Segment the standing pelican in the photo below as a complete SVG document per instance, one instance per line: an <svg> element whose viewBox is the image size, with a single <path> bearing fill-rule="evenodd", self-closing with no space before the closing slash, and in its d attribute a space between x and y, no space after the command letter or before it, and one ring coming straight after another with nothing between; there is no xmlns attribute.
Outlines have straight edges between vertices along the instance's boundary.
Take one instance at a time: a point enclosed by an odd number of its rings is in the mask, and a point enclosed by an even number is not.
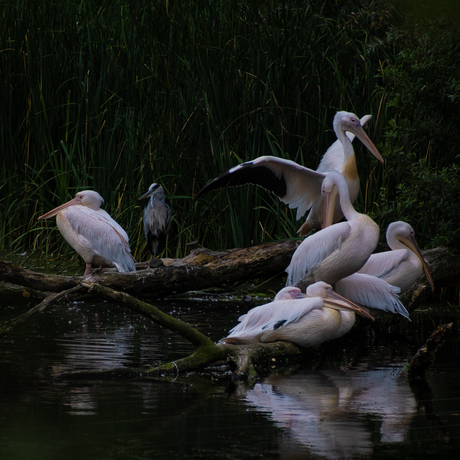
<svg viewBox="0 0 460 460"><path fill-rule="evenodd" d="M144 231L148 247L154 258L161 254L165 247L167 235L170 229L171 217L171 210L168 198L165 195L163 187L156 183L150 185L148 191L138 199L150 197L143 213Z"/></svg>
<svg viewBox="0 0 460 460"><path fill-rule="evenodd" d="M89 274L93 265L116 267L119 272L136 271L135 263L130 250L128 236L122 227L104 210L100 208L104 200L97 192L90 190L77 193L75 198L38 218L39 221L55 216L58 228L67 241L85 261L86 265L85 276Z"/></svg>
<svg viewBox="0 0 460 460"><path fill-rule="evenodd" d="M352 141L355 135L373 155L383 163L383 159L378 151L363 129L358 117L352 113L341 111L335 115L333 123L334 131L338 139L325 154L316 172L292 161L270 156L263 156L251 161L239 165L224 173L210 182L197 193L195 200L207 192L226 186L237 186L251 183L262 187L278 196L280 200L292 209L297 209L297 221L310 209L306 221L299 230L301 236L307 235L312 229L320 227L323 219L323 199L321 195L321 184L331 170L336 169L344 176L349 188L350 201L354 203L359 191L359 179L354 151L352 145ZM337 202L334 213L334 222L339 221L343 216ZM362 121L366 122L370 116L365 116ZM349 138L346 133L351 133Z"/></svg>
<svg viewBox="0 0 460 460"><path fill-rule="evenodd" d="M239 318L240 323L231 330L229 335L220 342L235 344L264 343L282 340L294 343L302 347L309 347L318 345L334 337L341 324L341 311L350 311L354 317L354 312L373 320L373 317L351 302L335 293L330 285L323 282L319 282L307 287L307 296L302 296L299 289L288 292L287 296L297 295L298 298L285 298L285 292L280 297L284 300L275 300L269 303L252 309L246 314Z"/></svg>
<svg viewBox="0 0 460 460"><path fill-rule="evenodd" d="M406 292L420 277L424 271L428 281L432 290L434 290L434 284L429 270L415 239L415 231L410 225L402 221L397 221L390 224L387 229L386 238L388 245L392 250L371 255L367 262L358 272L375 276L384 280L391 285L399 287L402 293Z"/></svg>
<svg viewBox="0 0 460 460"><path fill-rule="evenodd" d="M339 280L357 271L362 267L374 250L377 245L379 237L379 227L371 218L356 211L351 204L347 185L342 175L336 171L331 171L324 180L322 186L322 193L325 198L325 217L326 227L303 240L294 253L290 264L286 270L288 274L286 285L295 285L303 289L314 282L321 281L334 285ZM329 226L334 209L330 203L330 197L338 191L341 209L347 221Z"/></svg>

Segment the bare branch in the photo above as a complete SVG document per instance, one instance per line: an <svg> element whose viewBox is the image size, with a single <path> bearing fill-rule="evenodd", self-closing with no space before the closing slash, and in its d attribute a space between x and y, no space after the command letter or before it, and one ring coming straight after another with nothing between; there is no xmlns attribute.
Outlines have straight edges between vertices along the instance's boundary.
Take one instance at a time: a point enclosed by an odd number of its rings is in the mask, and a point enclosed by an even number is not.
<svg viewBox="0 0 460 460"><path fill-rule="evenodd" d="M4 336L27 321L32 317L44 311L49 307L55 304L64 298L69 298L81 293L86 289L78 285L72 288L58 293L54 293L46 297L42 302L25 313L11 320L5 321L3 326L0 329L0 337Z"/></svg>

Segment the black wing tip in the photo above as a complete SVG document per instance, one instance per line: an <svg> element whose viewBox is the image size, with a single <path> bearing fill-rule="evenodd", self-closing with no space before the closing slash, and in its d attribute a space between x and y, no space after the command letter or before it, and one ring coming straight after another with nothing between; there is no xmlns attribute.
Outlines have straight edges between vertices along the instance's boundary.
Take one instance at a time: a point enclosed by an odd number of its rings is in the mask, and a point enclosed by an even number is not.
<svg viewBox="0 0 460 460"><path fill-rule="evenodd" d="M231 174L229 169L216 178L212 179L209 183L199 190L192 200L194 202L200 198L200 197L209 192L222 188L229 183L231 179Z"/></svg>

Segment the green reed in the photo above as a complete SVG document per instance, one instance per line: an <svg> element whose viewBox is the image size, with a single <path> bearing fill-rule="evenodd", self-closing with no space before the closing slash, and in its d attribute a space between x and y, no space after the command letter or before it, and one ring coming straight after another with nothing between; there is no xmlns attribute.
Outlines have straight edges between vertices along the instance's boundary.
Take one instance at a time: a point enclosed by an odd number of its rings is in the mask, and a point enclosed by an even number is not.
<svg viewBox="0 0 460 460"><path fill-rule="evenodd" d="M194 202L190 199L211 179L239 163L265 154L288 158L314 169L333 140L332 119L338 109L374 115L367 130L387 161L384 167L355 142L362 188L355 206L373 216L384 229L390 219L403 218L420 227L420 245L429 247L435 234L448 229L412 216L405 192L417 196L412 170L425 157L429 176L443 169L448 183L453 183L454 144L460 130L452 122L446 125L448 112L454 120L459 92L455 50L442 54L456 40L455 29L444 29L442 43L409 28L389 1L360 2L240 2L199 0L186 3L139 1L36 2L19 0L6 3L0 16L1 142L3 165L0 171L1 249L38 249L47 255L71 252L51 221L38 223L36 218L86 188L96 189L105 199L104 207L127 231L137 260L149 258L141 228L144 203L137 200L152 182L162 182L173 206L173 219L165 256L176 257L187 255L187 243L194 240L213 249L245 246L263 241L296 237L296 214L266 192L249 186L220 191ZM433 92L443 78L443 95L425 97L425 82ZM441 240L453 245L449 235L441 234ZM421 70L426 81L418 81Z"/></svg>

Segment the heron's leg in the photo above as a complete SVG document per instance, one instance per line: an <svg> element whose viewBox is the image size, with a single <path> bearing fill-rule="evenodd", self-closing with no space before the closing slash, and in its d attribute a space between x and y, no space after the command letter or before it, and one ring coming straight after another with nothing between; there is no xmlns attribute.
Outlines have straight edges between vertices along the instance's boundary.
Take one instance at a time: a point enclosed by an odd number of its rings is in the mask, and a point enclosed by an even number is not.
<svg viewBox="0 0 460 460"><path fill-rule="evenodd" d="M92 267L92 263L86 263L86 269L84 275L85 276L90 274Z"/></svg>

